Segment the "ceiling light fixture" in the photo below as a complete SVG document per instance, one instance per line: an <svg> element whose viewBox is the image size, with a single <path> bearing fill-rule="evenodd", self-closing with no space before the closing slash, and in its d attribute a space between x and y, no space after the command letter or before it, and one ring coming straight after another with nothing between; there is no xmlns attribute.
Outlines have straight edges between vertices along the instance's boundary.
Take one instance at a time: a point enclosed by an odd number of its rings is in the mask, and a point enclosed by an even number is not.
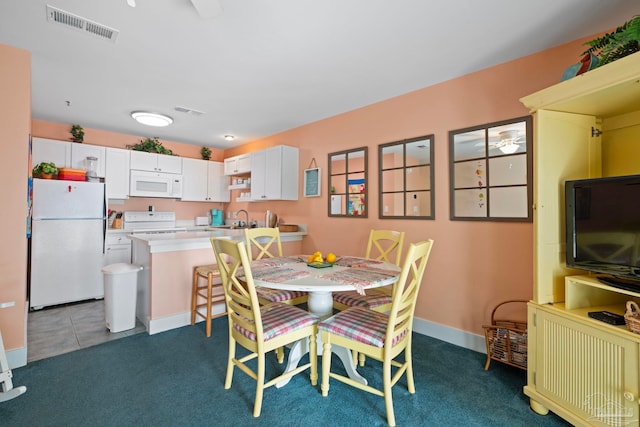
<svg viewBox="0 0 640 427"><path fill-rule="evenodd" d="M224 139L228 141L233 141L235 138L235 136L230 134L226 134L225 136L224 134Z"/></svg>
<svg viewBox="0 0 640 427"><path fill-rule="evenodd" d="M173 123L173 119L170 117L162 114L142 111L135 111L131 113L131 117L140 123L149 126L160 127L164 127L169 125Z"/></svg>

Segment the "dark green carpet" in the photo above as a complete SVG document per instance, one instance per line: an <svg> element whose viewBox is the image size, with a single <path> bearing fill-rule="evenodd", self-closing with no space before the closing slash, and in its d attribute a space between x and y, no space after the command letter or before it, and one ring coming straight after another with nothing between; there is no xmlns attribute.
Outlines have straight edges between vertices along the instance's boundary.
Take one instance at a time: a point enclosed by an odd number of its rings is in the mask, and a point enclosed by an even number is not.
<svg viewBox="0 0 640 427"><path fill-rule="evenodd" d="M223 388L227 353L227 324L225 317L214 320L212 338L205 338L203 323L150 336L144 333L32 363L12 371L14 386L27 385L27 393L13 400L0 404L0 425L5 426L295 426L386 426L384 399L332 380L329 396L323 399L319 387L311 387L307 372L294 377L288 385L280 389L273 387L265 390L261 418L252 418L255 382L236 368L231 390ZM494 362L488 372L483 371L485 355L414 333L414 369L417 394L409 395L404 377L393 387L397 426L461 425L468 426L563 426L569 425L553 414L541 417L530 410L522 389L526 381L526 372ZM371 360L358 371L372 383L379 384L380 364ZM267 376L281 369L273 353L268 356ZM334 357L332 369L341 369L341 363Z"/></svg>

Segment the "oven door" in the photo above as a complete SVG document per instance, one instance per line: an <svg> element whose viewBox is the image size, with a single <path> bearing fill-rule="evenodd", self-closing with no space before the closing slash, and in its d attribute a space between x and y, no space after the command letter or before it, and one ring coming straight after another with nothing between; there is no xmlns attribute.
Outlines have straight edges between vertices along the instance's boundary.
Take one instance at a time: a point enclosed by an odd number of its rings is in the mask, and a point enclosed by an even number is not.
<svg viewBox="0 0 640 427"><path fill-rule="evenodd" d="M182 197L182 175L157 172L135 170L131 170L130 181L130 196L147 197L178 198Z"/></svg>

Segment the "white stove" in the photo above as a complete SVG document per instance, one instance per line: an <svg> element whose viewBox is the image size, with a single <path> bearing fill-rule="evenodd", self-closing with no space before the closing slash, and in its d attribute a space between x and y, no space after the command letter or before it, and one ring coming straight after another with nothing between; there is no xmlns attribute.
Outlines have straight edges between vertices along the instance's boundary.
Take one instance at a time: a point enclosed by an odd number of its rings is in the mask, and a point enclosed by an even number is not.
<svg viewBox="0 0 640 427"><path fill-rule="evenodd" d="M176 227L176 221L175 212L138 211L125 211L123 216L124 222L124 229L131 232L132 234L141 233L168 233L186 231L186 228L182 227Z"/></svg>

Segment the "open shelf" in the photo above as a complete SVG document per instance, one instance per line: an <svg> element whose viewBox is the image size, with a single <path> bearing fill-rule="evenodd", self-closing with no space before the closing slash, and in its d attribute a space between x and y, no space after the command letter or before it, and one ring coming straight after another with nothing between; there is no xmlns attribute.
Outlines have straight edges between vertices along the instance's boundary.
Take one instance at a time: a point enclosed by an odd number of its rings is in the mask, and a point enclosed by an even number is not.
<svg viewBox="0 0 640 427"><path fill-rule="evenodd" d="M248 183L245 183L241 184L237 184L229 185L228 189L230 190L245 189L250 189L251 187L252 186Z"/></svg>

